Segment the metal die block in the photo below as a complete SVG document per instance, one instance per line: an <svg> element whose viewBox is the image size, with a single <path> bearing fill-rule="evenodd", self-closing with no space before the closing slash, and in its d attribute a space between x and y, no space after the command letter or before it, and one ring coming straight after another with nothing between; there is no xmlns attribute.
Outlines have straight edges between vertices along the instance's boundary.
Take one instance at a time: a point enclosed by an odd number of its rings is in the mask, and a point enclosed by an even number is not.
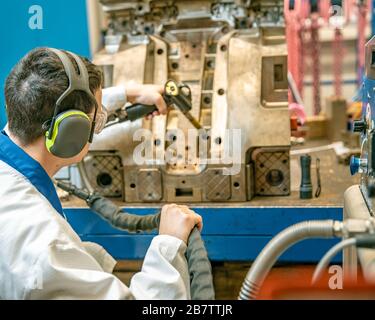
<svg viewBox="0 0 375 320"><path fill-rule="evenodd" d="M91 185L95 190L101 194L106 197L123 197L123 173L122 158L118 153L114 152L107 152L91 151L88 155L84 160L88 178Z"/></svg>
<svg viewBox="0 0 375 320"><path fill-rule="evenodd" d="M289 148L256 148L251 155L254 162L255 174L255 194L266 196L273 195L290 195L290 165Z"/></svg>
<svg viewBox="0 0 375 320"><path fill-rule="evenodd" d="M222 174L222 170L213 168L214 169L208 169L205 176L205 180L206 196L208 200L213 201L225 201L230 199L231 195L231 181L230 176Z"/></svg>
<svg viewBox="0 0 375 320"><path fill-rule="evenodd" d="M287 106L288 85L287 74L287 56L272 56L268 57L263 57L262 60L262 98L262 103L265 107L274 108L278 108Z"/></svg>
<svg viewBox="0 0 375 320"><path fill-rule="evenodd" d="M159 169L152 168L150 169L140 169L138 172L138 196L139 200L144 201L159 201L163 198L162 187L162 177L161 173Z"/></svg>

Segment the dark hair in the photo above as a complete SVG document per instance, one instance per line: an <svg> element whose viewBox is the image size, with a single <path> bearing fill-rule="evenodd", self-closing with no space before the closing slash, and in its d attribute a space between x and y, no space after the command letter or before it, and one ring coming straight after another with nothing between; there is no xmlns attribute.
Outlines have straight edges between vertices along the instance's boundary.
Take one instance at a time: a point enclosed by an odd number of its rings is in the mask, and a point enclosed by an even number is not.
<svg viewBox="0 0 375 320"><path fill-rule="evenodd" d="M62 62L56 54L47 48L36 48L23 57L12 70L6 80L5 87L5 97L7 108L8 123L10 132L16 136L22 144L26 145L33 142L38 138L44 135L46 131L43 127L44 123L52 119L56 101L68 87L68 78L65 72ZM74 91L64 100L61 106L60 112L70 109L76 109L90 114L94 106L92 100L88 98L87 93L80 91ZM100 70L86 58L80 57L84 62L87 68L89 75L89 85L90 89L93 94L99 89L102 83L103 76ZM68 55L78 71L78 68L74 59L68 52L63 51Z"/></svg>

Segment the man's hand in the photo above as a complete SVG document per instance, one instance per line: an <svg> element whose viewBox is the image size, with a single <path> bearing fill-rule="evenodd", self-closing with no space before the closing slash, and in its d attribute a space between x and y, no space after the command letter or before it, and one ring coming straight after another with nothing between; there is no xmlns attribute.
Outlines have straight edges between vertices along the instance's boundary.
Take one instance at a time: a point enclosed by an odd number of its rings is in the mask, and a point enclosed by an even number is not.
<svg viewBox="0 0 375 320"><path fill-rule="evenodd" d="M148 120L154 116L161 114L167 114L167 106L161 94L164 92L164 87L157 85L139 85L135 84L133 85L129 85L126 87L127 97L127 101L133 104L138 103L148 105L155 105L159 111L155 111L152 115L147 116Z"/></svg>
<svg viewBox="0 0 375 320"><path fill-rule="evenodd" d="M159 235L168 235L176 237L182 240L186 243L191 232L196 225L201 232L203 226L202 217L191 210L187 206L181 205L171 204L163 206L161 213L161 217L159 229Z"/></svg>

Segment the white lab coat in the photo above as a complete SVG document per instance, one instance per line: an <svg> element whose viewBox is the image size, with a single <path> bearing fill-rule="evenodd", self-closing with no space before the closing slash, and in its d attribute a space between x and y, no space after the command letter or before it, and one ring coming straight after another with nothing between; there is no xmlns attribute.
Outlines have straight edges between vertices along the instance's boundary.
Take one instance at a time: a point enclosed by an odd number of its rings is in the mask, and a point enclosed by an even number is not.
<svg viewBox="0 0 375 320"><path fill-rule="evenodd" d="M0 161L0 299L186 299L190 299L190 291L187 264L184 254L186 249L185 243L177 238L165 235L155 236L147 252L141 272L137 273L132 280L129 288L113 275L112 271L116 262L103 248L96 244L82 242L68 223L55 209L48 200L27 178L4 161Z"/></svg>

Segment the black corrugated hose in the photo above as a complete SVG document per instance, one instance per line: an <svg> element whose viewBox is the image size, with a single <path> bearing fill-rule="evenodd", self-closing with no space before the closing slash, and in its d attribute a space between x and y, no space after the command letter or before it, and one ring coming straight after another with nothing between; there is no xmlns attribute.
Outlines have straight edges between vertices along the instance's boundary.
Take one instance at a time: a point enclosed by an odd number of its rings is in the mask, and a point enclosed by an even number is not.
<svg viewBox="0 0 375 320"><path fill-rule="evenodd" d="M212 275L211 267L205 247L200 234L199 230L195 227L189 237L186 254L190 276L191 296L193 300L212 300L215 298ZM130 232L145 232L159 229L160 213L149 215L141 216L124 212L111 201L101 196L93 195L87 201L91 209L109 222L115 227Z"/></svg>
<svg viewBox="0 0 375 320"><path fill-rule="evenodd" d="M159 229L160 213L142 216L124 212L110 200L98 195L91 195L76 187L59 181L56 186L86 201L92 210L116 228L133 233L148 232ZM215 296L213 282L211 265L199 230L195 227L192 231L188 240L186 255L190 277L191 296L193 300L214 300Z"/></svg>

